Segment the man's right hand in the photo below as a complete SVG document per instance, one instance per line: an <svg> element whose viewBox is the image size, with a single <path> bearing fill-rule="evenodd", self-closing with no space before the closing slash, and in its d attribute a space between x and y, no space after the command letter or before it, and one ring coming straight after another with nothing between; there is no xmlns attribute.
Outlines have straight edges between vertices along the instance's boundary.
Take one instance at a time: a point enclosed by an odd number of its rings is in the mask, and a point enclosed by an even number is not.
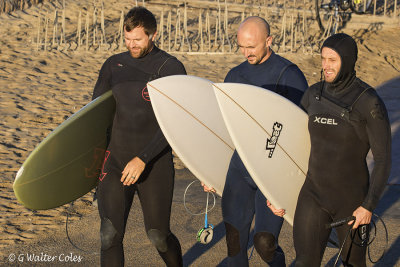
<svg viewBox="0 0 400 267"><path fill-rule="evenodd" d="M205 192L209 192L216 193L216 190L214 188L206 186L203 182L201 182L201 186L203 186L204 193Z"/></svg>

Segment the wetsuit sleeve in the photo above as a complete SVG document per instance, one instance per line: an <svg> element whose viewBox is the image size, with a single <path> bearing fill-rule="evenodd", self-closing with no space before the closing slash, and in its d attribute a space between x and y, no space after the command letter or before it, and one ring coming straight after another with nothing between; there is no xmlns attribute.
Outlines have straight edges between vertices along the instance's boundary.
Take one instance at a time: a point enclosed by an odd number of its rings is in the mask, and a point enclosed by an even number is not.
<svg viewBox="0 0 400 267"><path fill-rule="evenodd" d="M159 154L169 145L162 132L160 128L156 133L153 138L149 143L142 151L138 156L143 162L147 164Z"/></svg>
<svg viewBox="0 0 400 267"><path fill-rule="evenodd" d="M147 145L141 152L138 156L141 160L147 164L165 149L169 145L162 132L160 128L158 130L152 139ZM183 64L175 58L170 58L165 64L160 71L160 76L164 77L172 75L185 75L186 71Z"/></svg>
<svg viewBox="0 0 400 267"><path fill-rule="evenodd" d="M232 82L232 71L229 71L226 76L224 80L224 83L227 83Z"/></svg>
<svg viewBox="0 0 400 267"><path fill-rule="evenodd" d="M302 97L305 91L308 87L307 81L304 75L301 71L296 65L291 65L293 66L288 67L283 74L281 80L280 78L279 85L280 89L284 91L287 98L297 105L299 105Z"/></svg>
<svg viewBox="0 0 400 267"><path fill-rule="evenodd" d="M370 145L374 160L374 165L370 180L370 183L367 195L362 204L363 207L372 212L376 207L383 191L385 187L390 174L391 162L391 133L390 124L385 106L383 102L376 94L369 93L366 101L360 101L365 108L363 112L366 118L366 128Z"/></svg>
<svg viewBox="0 0 400 267"><path fill-rule="evenodd" d="M103 94L109 90L111 90L111 66L110 59L108 59L103 65L101 69L100 68L99 76L93 91L92 100L93 100Z"/></svg>

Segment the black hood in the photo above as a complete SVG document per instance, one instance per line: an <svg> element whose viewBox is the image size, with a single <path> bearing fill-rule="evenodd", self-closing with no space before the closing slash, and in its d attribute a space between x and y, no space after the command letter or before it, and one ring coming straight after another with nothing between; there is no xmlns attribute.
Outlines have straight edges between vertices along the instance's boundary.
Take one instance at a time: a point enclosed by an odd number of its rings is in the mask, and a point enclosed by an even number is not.
<svg viewBox="0 0 400 267"><path fill-rule="evenodd" d="M336 51L339 55L341 59L341 67L339 72L335 79L332 83L327 83L327 87L332 91L336 93L343 90L355 79L356 75L355 68L355 64L357 60L358 51L356 43L352 37L346 34L342 33L338 33L327 38L324 42L321 48L327 47Z"/></svg>

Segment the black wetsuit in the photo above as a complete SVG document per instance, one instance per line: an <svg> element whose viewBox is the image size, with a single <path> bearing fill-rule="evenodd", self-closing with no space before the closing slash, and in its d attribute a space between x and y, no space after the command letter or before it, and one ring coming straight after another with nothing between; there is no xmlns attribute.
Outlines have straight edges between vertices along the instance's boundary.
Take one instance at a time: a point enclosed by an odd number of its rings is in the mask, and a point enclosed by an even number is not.
<svg viewBox="0 0 400 267"><path fill-rule="evenodd" d="M351 60L346 54L353 51L343 51L328 42L327 47L332 47L341 55L342 64L340 76L341 82L326 83L320 82L310 87L305 93L301 102L302 106L307 112L309 116L309 129L311 141L311 151L307 176L299 196L294 221L294 243L296 251L296 266L312 267L320 265L331 229L326 229L325 224L350 216L357 208L361 206L370 211L374 210L384 189L390 170L391 139L390 126L385 106L373 88L356 77ZM365 247L357 246L349 237L342 252L342 260L346 266L366 266ZM371 148L375 162L370 180L366 159L366 155ZM336 228L340 243L342 243L349 229L347 224ZM338 36L334 43L348 44L348 50L354 49L354 45L347 36Z"/></svg>
<svg viewBox="0 0 400 267"><path fill-rule="evenodd" d="M254 246L261 257L266 262L271 266L285 266L285 257L283 251L278 245L278 238L283 221L281 217L274 215L267 206L265 197L259 189L247 171L237 152L235 151L230 162L225 185L222 197L222 208L223 218L226 229L226 235L228 250L228 266L248 266L247 246L249 238L249 230L255 214L255 227ZM307 87L307 82L303 74L298 67L289 61L272 52L271 56L263 63L255 65L251 65L246 61L231 70L225 78L225 82L231 82L249 84L262 87L268 90L274 91L284 96L293 102L299 104L302 94Z"/></svg>
<svg viewBox="0 0 400 267"><path fill-rule="evenodd" d="M170 230L170 217L174 180L174 170L171 149L161 131L156 120L146 86L147 82L156 78L176 74L186 74L184 66L176 59L155 46L150 53L139 59L133 57L127 52L115 55L109 58L102 67L92 97L96 97L111 89L116 101L116 111L113 123L110 143L106 152L105 159L98 187L98 204L101 221L101 237L102 241L101 258L102 266L124 266L123 239L127 220L135 192L137 191L141 203L146 231L149 237L168 266L182 266L181 250L179 242ZM124 186L121 180L122 172L128 162L136 156L146 163L145 169L137 182L131 186Z"/></svg>

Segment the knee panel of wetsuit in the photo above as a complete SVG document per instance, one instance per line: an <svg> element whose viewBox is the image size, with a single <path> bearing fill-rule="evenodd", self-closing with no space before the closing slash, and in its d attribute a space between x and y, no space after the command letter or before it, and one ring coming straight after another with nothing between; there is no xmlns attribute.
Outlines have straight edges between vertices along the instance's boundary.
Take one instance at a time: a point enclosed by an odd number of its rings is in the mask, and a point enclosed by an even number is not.
<svg viewBox="0 0 400 267"><path fill-rule="evenodd" d="M167 239L168 236L157 229L150 229L147 233L147 235L150 240L157 250L164 253L167 252L168 248Z"/></svg>
<svg viewBox="0 0 400 267"><path fill-rule="evenodd" d="M117 236L117 232L111 221L107 218L102 218L101 221L100 235L101 241L101 248L102 250L106 250L110 248L114 245L116 234Z"/></svg>
<svg viewBox="0 0 400 267"><path fill-rule="evenodd" d="M229 257L233 257L239 254L240 250L240 234L238 230L233 226L230 224L226 222L225 221L226 235L226 239L228 251L228 255Z"/></svg>
<svg viewBox="0 0 400 267"><path fill-rule="evenodd" d="M274 259L277 246L275 242L275 237L271 233L265 232L259 232L254 235L254 246L256 250L260 256L265 262L269 262L273 260Z"/></svg>

